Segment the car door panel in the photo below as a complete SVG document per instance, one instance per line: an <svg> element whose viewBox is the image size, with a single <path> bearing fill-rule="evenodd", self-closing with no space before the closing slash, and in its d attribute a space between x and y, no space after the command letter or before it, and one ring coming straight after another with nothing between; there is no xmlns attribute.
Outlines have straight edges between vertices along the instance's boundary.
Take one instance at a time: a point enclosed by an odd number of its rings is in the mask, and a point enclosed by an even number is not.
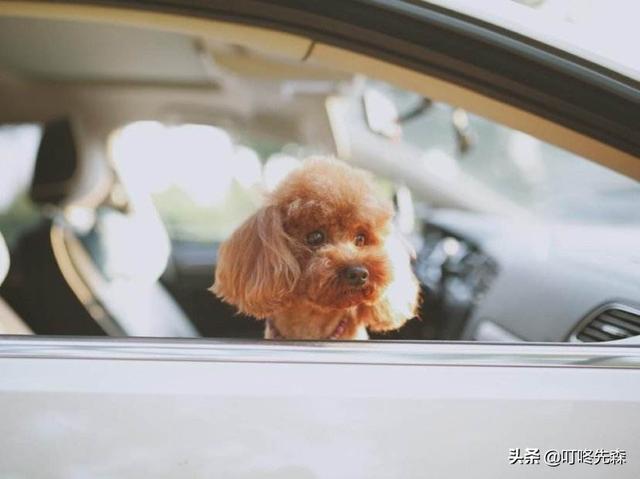
<svg viewBox="0 0 640 479"><path fill-rule="evenodd" d="M640 417L640 351L628 346L584 346L382 343L274 343L254 342L91 340L68 341L7 339L0 346L0 419L4 433L0 438L0 474L9 477L345 477L466 477L471 466L475 477L541 477L552 469L540 460L540 464L509 464L509 449L539 448L542 454L549 449L619 449L629 452L627 465L560 465L554 468L559 477L602 477L603 471L619 477L638 477L633 451L637 450L638 424L632 419Z"/></svg>

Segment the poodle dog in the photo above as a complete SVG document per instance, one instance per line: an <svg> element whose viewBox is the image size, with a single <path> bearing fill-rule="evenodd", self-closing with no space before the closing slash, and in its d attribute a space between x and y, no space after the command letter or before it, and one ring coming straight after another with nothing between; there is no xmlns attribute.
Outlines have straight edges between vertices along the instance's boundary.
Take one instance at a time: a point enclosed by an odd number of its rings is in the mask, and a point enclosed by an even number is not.
<svg viewBox="0 0 640 479"><path fill-rule="evenodd" d="M368 339L367 328L373 331L390 331L398 328L415 315L419 293L418 283L411 269L409 248L390 223L394 212L391 203L376 196L370 175L334 159L312 158L288 175L268 197L265 205L236 230L220 247L214 285L210 289L221 299L237 307L240 312L266 321L265 339Z"/></svg>

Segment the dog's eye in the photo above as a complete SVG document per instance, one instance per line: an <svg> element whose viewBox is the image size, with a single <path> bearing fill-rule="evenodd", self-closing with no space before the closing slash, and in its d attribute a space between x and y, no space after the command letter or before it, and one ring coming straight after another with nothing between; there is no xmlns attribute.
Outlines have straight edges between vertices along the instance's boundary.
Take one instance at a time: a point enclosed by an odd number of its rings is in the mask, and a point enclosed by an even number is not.
<svg viewBox="0 0 640 479"><path fill-rule="evenodd" d="M310 233L306 236L306 242L311 246L318 246L325 242L325 235L322 231L318 230L317 230Z"/></svg>
<svg viewBox="0 0 640 479"><path fill-rule="evenodd" d="M361 233L356 236L354 242L356 246L364 246L366 243L366 237L365 235Z"/></svg>

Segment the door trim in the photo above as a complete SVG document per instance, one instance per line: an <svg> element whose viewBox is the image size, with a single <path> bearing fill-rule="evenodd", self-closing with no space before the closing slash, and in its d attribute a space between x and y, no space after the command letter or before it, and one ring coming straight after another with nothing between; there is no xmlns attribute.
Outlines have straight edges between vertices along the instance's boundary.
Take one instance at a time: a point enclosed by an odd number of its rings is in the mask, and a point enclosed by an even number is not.
<svg viewBox="0 0 640 479"><path fill-rule="evenodd" d="M149 338L73 338L0 336L0 358L119 360L210 362L337 364L363 365L468 366L596 368L619 369L640 369L640 348L636 345L608 344L587 345L583 344L519 343L431 342L407 341L337 341L331 342L293 341L285 342L262 340L161 339Z"/></svg>

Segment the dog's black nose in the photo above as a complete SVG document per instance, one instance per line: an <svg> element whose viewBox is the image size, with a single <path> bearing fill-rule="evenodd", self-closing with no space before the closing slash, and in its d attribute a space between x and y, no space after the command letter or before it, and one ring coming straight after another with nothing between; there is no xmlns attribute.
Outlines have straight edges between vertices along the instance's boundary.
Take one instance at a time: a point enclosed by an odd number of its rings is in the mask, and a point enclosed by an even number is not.
<svg viewBox="0 0 640 479"><path fill-rule="evenodd" d="M343 270L343 276L347 283L353 286L363 286L367 281L369 274L368 270L364 267L360 266L353 266L347 268Z"/></svg>

